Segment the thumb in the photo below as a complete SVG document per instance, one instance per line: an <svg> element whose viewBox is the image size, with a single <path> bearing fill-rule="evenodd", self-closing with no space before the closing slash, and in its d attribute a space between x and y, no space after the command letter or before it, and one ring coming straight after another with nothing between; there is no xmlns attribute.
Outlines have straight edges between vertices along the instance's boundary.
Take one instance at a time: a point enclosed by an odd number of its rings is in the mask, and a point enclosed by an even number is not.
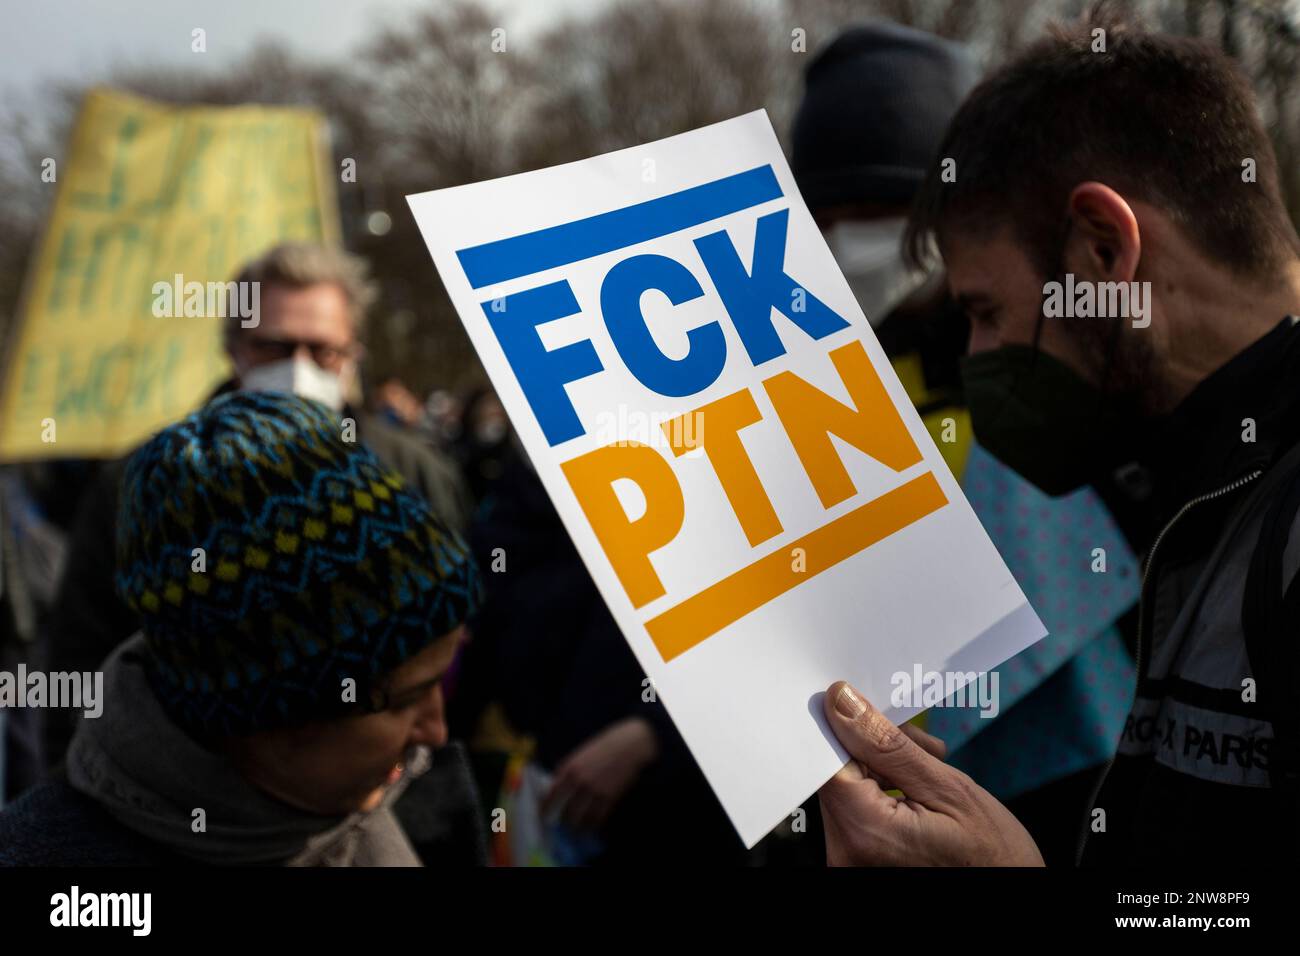
<svg viewBox="0 0 1300 956"><path fill-rule="evenodd" d="M855 760L866 766L873 775L888 780L909 798L933 809L946 809L955 795L954 780L956 772L919 745L897 725L890 721L848 683L841 681L831 685L826 694L824 707L828 721L840 742Z"/></svg>

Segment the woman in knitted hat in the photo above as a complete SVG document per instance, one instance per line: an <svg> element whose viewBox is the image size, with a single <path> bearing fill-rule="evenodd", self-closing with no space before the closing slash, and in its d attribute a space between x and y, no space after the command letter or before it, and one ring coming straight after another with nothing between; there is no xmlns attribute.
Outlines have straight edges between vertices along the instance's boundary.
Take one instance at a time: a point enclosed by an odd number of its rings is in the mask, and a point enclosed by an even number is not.
<svg viewBox="0 0 1300 956"><path fill-rule="evenodd" d="M68 754L67 778L38 788L0 814L0 863L139 864L179 862L292 865L418 865L418 860L390 807L408 781L428 766L428 751L447 742L440 680L450 665L480 593L476 570L464 544L362 446L348 440L323 405L279 393L236 393L218 399L154 437L131 458L123 483L118 542L118 590L143 619L142 631L106 660L103 717L83 720Z"/></svg>

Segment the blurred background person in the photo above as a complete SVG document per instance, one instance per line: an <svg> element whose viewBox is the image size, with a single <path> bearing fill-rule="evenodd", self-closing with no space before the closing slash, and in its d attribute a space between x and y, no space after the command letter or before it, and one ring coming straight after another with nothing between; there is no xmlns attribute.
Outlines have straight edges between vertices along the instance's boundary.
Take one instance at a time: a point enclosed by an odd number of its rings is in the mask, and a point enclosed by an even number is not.
<svg viewBox="0 0 1300 956"><path fill-rule="evenodd" d="M942 274L917 269L903 262L901 242L911 201L935 153L944 128L978 75L973 60L962 47L921 31L885 21L851 27L835 37L809 64L791 135L791 167L801 192L867 318L951 466L960 469L968 443L968 428L958 429L960 441L939 442L942 418L956 416L964 427L958 366L966 334L960 312L945 294Z"/></svg>
<svg viewBox="0 0 1300 956"><path fill-rule="evenodd" d="M474 502L481 504L503 472L509 459L519 453L511 439L512 435L510 423L504 408L492 387L482 386L469 391L461 405L460 422L452 449L463 473Z"/></svg>
<svg viewBox="0 0 1300 956"><path fill-rule="evenodd" d="M68 526L72 518L70 503L76 503L88 478L94 473L94 463L67 459L0 468L0 671L14 673L19 665L38 668L39 623L51 607L66 558ZM44 770L43 723L38 709L0 707L0 806L40 780Z"/></svg>
<svg viewBox="0 0 1300 956"><path fill-rule="evenodd" d="M511 733L528 738L517 755L530 787L528 812L542 819L549 862L602 865L639 865L686 860L708 864L733 864L747 861L746 851L621 634L526 456L514 453L477 514L470 535L471 546L484 571L485 602L475 619L459 679L487 689L478 699L497 703ZM455 719L476 723L482 712L454 711L453 730L459 733Z"/></svg>
<svg viewBox="0 0 1300 956"><path fill-rule="evenodd" d="M373 412L388 423L397 427L409 429L418 429L423 426L426 415L424 407L415 394L397 377L387 377L374 389L370 404Z"/></svg>
<svg viewBox="0 0 1300 956"><path fill-rule="evenodd" d="M461 398L450 390L445 388L439 388L432 391L428 396L425 403L425 414L430 425L432 439L437 448L448 451L460 435L463 406Z"/></svg>

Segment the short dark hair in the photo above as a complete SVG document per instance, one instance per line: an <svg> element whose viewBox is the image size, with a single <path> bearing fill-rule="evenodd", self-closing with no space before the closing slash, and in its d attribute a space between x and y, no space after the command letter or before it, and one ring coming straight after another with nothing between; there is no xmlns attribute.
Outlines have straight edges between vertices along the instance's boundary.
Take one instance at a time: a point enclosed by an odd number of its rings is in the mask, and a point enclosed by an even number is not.
<svg viewBox="0 0 1300 956"><path fill-rule="evenodd" d="M915 200L903 246L914 264L930 260L933 240L941 243L953 228L981 235L1006 227L1042 274L1050 275L1059 256L1066 203L1074 186L1089 179L1104 182L1128 198L1146 201L1165 211L1199 249L1239 274L1263 277L1300 250L1300 242L1281 196L1275 155L1256 113L1252 90L1231 59L1198 39L1151 33L1101 2L1073 24L1052 26L1048 33L979 84L956 113ZM1254 159L1256 182L1243 182L1243 160ZM955 182L943 182L943 160L955 160ZM1105 52L1093 52L1097 29L1104 30Z"/></svg>

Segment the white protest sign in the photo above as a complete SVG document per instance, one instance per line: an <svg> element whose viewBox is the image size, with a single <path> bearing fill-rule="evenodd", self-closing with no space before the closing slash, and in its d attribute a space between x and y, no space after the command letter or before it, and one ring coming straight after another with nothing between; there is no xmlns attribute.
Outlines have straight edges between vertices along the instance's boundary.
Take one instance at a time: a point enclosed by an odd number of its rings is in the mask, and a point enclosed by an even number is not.
<svg viewBox="0 0 1300 956"><path fill-rule="evenodd" d="M663 140L563 166L407 197L432 258L530 458L612 613L747 846L752 846L840 768L847 758L822 720L822 696L830 682L848 679L896 721L920 708L890 706L895 673L988 670L1042 637L1044 628L979 523L910 402L801 198L764 111Z"/></svg>

